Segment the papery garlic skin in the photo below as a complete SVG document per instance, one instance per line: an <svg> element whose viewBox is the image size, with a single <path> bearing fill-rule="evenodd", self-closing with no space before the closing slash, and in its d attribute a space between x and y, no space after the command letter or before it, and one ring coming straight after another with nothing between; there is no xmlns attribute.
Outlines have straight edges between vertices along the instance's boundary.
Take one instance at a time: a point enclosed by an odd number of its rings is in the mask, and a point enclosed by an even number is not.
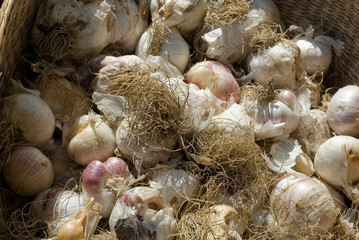
<svg viewBox="0 0 359 240"><path fill-rule="evenodd" d="M339 89L333 96L328 104L327 113L328 120L329 126L333 129L336 134L341 135L347 135L355 137L359 137L359 110L358 106L359 102L359 87L355 85L349 85Z"/></svg>
<svg viewBox="0 0 359 240"><path fill-rule="evenodd" d="M206 239L211 240L223 240L227 239L242 240L241 236L239 235L243 233L241 223L240 216L232 206L224 205L215 205L209 208L209 220L211 223L211 231L207 234Z"/></svg>
<svg viewBox="0 0 359 240"><path fill-rule="evenodd" d="M263 10L266 14L266 21L274 23L280 23L280 13L277 6L276 5L272 0L254 0L249 2L250 9L259 9Z"/></svg>
<svg viewBox="0 0 359 240"><path fill-rule="evenodd" d="M179 210L188 198L189 199L194 198L197 193L199 189L199 183L195 176L189 172L184 170L178 169L166 169L158 171L151 176L150 185L153 188L158 190L165 200L167 202L176 209Z"/></svg>
<svg viewBox="0 0 359 240"><path fill-rule="evenodd" d="M52 136L55 128L55 119L53 114L51 110L47 104L40 98L31 94L16 94L0 99L0 107L1 105L0 116L1 120L7 121L19 129L25 138L25 139L31 146L40 147L44 145Z"/></svg>
<svg viewBox="0 0 359 240"><path fill-rule="evenodd" d="M272 214L267 223L270 230L276 232L284 234L288 234L288 236L301 235L305 234L307 229L319 234L324 234L332 230L339 219L340 213L327 189L318 181L298 173L292 173L286 175L277 183L272 192L270 198L270 205Z"/></svg>
<svg viewBox="0 0 359 240"><path fill-rule="evenodd" d="M113 207L116 199L116 196L133 182L134 178L129 171L127 165L121 158L112 157L103 162L103 163L97 160L93 161L88 165L84 171L81 184L82 184L82 192L85 200L88 201L93 198L95 202L101 204L102 208L100 213L102 217L106 218L110 216Z"/></svg>
<svg viewBox="0 0 359 240"><path fill-rule="evenodd" d="M193 31L198 28L201 24L205 14L207 5L207 0L185 0L181 1L167 0L158 2L157 0L151 0L151 9L152 19L155 21L160 18L166 26L171 27L176 27L181 34L185 34Z"/></svg>
<svg viewBox="0 0 359 240"><path fill-rule="evenodd" d="M67 147L69 155L74 158L74 161L80 165L85 166L93 160L105 161L106 159L114 154L115 144L115 138L113 130L109 126L101 116L93 113L88 115L84 115L75 120L66 136L66 140L68 141Z"/></svg>
<svg viewBox="0 0 359 240"><path fill-rule="evenodd" d="M109 220L110 230L116 233L118 237L123 237L120 239L147 239L166 240L170 235L175 233L176 229L176 221L173 214L173 209L169 207L166 202L157 190L147 187L136 187L129 190L117 200Z"/></svg>
<svg viewBox="0 0 359 240"><path fill-rule="evenodd" d="M78 212L85 207L85 203L78 193L60 188L50 188L38 194L31 204L31 212L35 218L42 220L47 222L48 226L47 233L48 231L49 236L56 236L59 229L63 224L70 220L74 219Z"/></svg>
<svg viewBox="0 0 359 240"><path fill-rule="evenodd" d="M238 84L236 80L229 69L223 64L219 62L213 61L204 61L195 64L188 70L185 76L185 82L195 84L201 89L209 88L213 92L215 96L222 100L226 101L231 97L233 97L235 102L239 101L240 95L240 89Z"/></svg>
<svg viewBox="0 0 359 240"><path fill-rule="evenodd" d="M51 161L38 149L33 147L21 147L11 152L10 158L9 158L4 165L3 172L6 181L9 185L12 190L17 194L21 196L26 196L31 197L36 195L42 191L48 188L53 184L54 180L54 173L52 167Z"/></svg>
<svg viewBox="0 0 359 240"><path fill-rule="evenodd" d="M298 65L297 59L299 59L300 50L295 44L288 40L283 40L274 46L263 50L259 52L253 53L248 57L247 61L247 65L249 70L252 74L255 81L259 83L266 88L273 84L276 88L280 88L294 90L298 88L298 83L305 75L302 69Z"/></svg>
<svg viewBox="0 0 359 240"><path fill-rule="evenodd" d="M135 51L136 45L144 31L148 28L148 23L149 7L146 0L140 0L138 6L134 0L120 1L116 0L114 4L114 13L117 19L113 23L109 37L109 41L119 46L128 52Z"/></svg>
<svg viewBox="0 0 359 240"><path fill-rule="evenodd" d="M97 55L109 44L109 34L108 23L112 21L114 15L110 4L112 3L105 0L101 1L93 1L89 3L85 3L81 1L65 0L47 0L41 4L37 14L34 26L31 33L32 43L35 46L39 44L46 36L45 32L57 26L63 27L65 30L70 32L74 42L74 47L69 53L73 59L88 59Z"/></svg>
<svg viewBox="0 0 359 240"><path fill-rule="evenodd" d="M40 96L48 105L52 111L56 120L60 120L62 123L66 123L70 121L75 118L88 113L90 108L90 99L84 89L80 85L70 81L65 78L61 76L56 76L52 75L37 87L39 90L41 95Z"/></svg>
<svg viewBox="0 0 359 240"><path fill-rule="evenodd" d="M359 187L358 183L359 177L359 166L358 162L359 154L359 139L349 136L334 136L325 141L318 149L314 159L314 164L317 174L325 181L337 189L342 190L346 195L350 199L355 203L359 203Z"/></svg>
<svg viewBox="0 0 359 240"><path fill-rule="evenodd" d="M177 30L178 29L174 28L170 28L168 33L164 35L163 39L157 39L157 41L161 41L161 44L159 56L160 56L167 60L172 64L177 67L178 70L183 73L188 63L190 57L189 46ZM148 55L149 46L156 36L154 36L154 31L150 26L147 31L144 32L139 41L137 45L136 51L136 55L143 59L146 59Z"/></svg>

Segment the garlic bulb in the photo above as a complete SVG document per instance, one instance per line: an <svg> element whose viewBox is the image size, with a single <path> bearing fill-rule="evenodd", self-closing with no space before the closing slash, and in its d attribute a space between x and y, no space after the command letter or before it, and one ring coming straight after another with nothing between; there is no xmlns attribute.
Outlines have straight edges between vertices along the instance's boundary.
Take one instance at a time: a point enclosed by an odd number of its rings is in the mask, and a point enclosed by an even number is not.
<svg viewBox="0 0 359 240"><path fill-rule="evenodd" d="M46 102L52 111L56 120L60 120L62 123L66 123L70 121L75 118L88 113L90 106L90 100L86 92L80 85L73 82L68 81L65 77L53 75L51 76L38 85L37 88L41 93L40 97Z"/></svg>
<svg viewBox="0 0 359 240"><path fill-rule="evenodd" d="M110 230L116 233L119 239L149 239L164 240L168 239L170 235L175 233L176 229L176 221L173 214L173 209L169 207L166 202L157 190L146 187L136 187L129 190L117 200L109 220Z"/></svg>
<svg viewBox="0 0 359 240"><path fill-rule="evenodd" d="M37 46L40 51L40 55L47 56L54 60L61 58L68 54L75 59L89 59L99 54L109 43L109 30L108 28L114 17L112 9L109 1L103 0L92 1L86 4L82 1L72 0L48 0L42 2L38 10L33 28L31 34L31 39L32 45Z"/></svg>
<svg viewBox="0 0 359 240"><path fill-rule="evenodd" d="M152 20L156 21L159 17L167 27L176 27L181 34L183 34L191 32L198 28L202 23L203 18L206 11L207 4L207 0L186 0L182 1L166 0L163 1L151 0L151 8Z"/></svg>
<svg viewBox="0 0 359 240"><path fill-rule="evenodd" d="M89 115L84 115L76 119L69 130L65 137L67 145L67 149L69 154L75 161L77 163L84 166L91 162L93 160L105 161L109 157L110 157L114 154L115 144L115 138L114 133L105 120L101 118L101 116L94 113L90 113Z"/></svg>
<svg viewBox="0 0 359 240"><path fill-rule="evenodd" d="M100 217L99 213L101 209L101 205L97 204L92 200L87 203L84 209L80 210L77 214L74 219L67 222L59 228L57 236L57 240L87 240L91 238L95 231L97 227L99 221L101 217Z"/></svg>
<svg viewBox="0 0 359 240"><path fill-rule="evenodd" d="M256 100L245 104L248 106L248 115L253 119L254 125L254 130L256 139L262 139L271 138L292 133L297 127L299 122L300 117L299 113L297 109L292 109L282 102L278 100L274 100L268 103L266 100Z"/></svg>
<svg viewBox="0 0 359 240"><path fill-rule="evenodd" d="M125 118L119 125L116 132L116 142L117 148L123 157L133 161L138 171L138 169L142 166L146 167L154 165L159 162L164 162L169 159L176 141L175 139L170 139L163 143L158 142L159 140L154 139L150 141L145 144L138 143L135 138L135 137L130 134L129 123L129 119Z"/></svg>
<svg viewBox="0 0 359 240"><path fill-rule="evenodd" d="M100 213L102 217L106 218L110 216L113 207L117 196L129 186L134 180L134 178L130 172L126 163L122 159L114 157L112 157L103 162L95 160L88 164L83 174L82 181L82 191L84 199L88 201L93 198L95 202L101 204L102 208Z"/></svg>
<svg viewBox="0 0 359 240"><path fill-rule="evenodd" d="M213 92L215 96L222 100L226 101L231 97L233 97L235 102L239 101L240 95L240 89L238 84L236 80L228 68L223 64L219 62L213 61L205 61L194 64L188 71L185 76L185 83L191 83L196 84L201 89L209 88Z"/></svg>
<svg viewBox="0 0 359 240"><path fill-rule="evenodd" d="M151 177L150 184L151 187L158 190L165 200L167 202L177 210L179 210L186 201L187 200L195 197L195 196L199 190L199 183L195 176L189 172L184 170L178 169L165 169L154 173Z"/></svg>
<svg viewBox="0 0 359 240"><path fill-rule="evenodd" d="M299 124L293 135L299 141L306 151L309 154L314 157L315 153L316 153L319 146L332 136L327 120L327 114L323 111L319 109L312 109L307 113L302 115L300 119Z"/></svg>
<svg viewBox="0 0 359 240"><path fill-rule="evenodd" d="M330 138L322 144L319 147L315 156L314 161L315 170L322 179L336 188L343 191L349 199L351 199L355 204L359 203L359 187L358 183L359 177L359 165L357 160L359 155L359 139L349 136L335 136Z"/></svg>
<svg viewBox="0 0 359 240"><path fill-rule="evenodd" d="M25 139L31 146L40 147L44 145L52 136L55 128L55 121L54 116L51 110L47 104L42 100L38 97L31 94L16 94L0 99L0 104L1 108L0 113L1 120L6 121L10 123L19 129L25 138Z"/></svg>
<svg viewBox="0 0 359 240"><path fill-rule="evenodd" d="M295 44L288 40L283 40L272 47L270 47L259 52L252 53L247 60L247 66L249 70L252 74L254 80L259 83L267 89L271 84L278 88L281 88L294 90L298 88L298 83L305 75L303 71L299 65L298 67L298 62L300 50Z"/></svg>
<svg viewBox="0 0 359 240"><path fill-rule="evenodd" d="M149 8L147 0L140 0L138 6L134 0L120 1L116 0L114 3L114 12L117 19L112 23L109 41L124 49L125 51L130 52L135 51L136 45L144 31L147 29L148 25Z"/></svg>
<svg viewBox="0 0 359 240"><path fill-rule="evenodd" d="M79 211L80 211L85 207L85 203L78 193L69 190L65 190L61 188L50 188L38 194L31 204L31 212L35 218L40 219L47 222L48 227L47 231L50 236L56 236L58 231L63 224L70 220L74 219Z"/></svg>
<svg viewBox="0 0 359 240"><path fill-rule="evenodd" d="M137 45L136 51L136 55L143 59L146 59L148 55L158 55L169 61L172 64L181 72L184 72L189 60L190 56L189 47L186 41L182 37L175 27L168 29L166 29L164 34L157 33L158 29L155 28L166 28L160 24L156 25L156 24L149 27L147 31L144 32L139 41ZM158 50L151 49L151 45L156 45L154 44L160 45ZM150 51L156 51L153 53Z"/></svg>
<svg viewBox="0 0 359 240"><path fill-rule="evenodd" d="M333 199L327 189L318 181L298 173L291 173L293 174L288 174L281 178L272 191L270 198L270 205L272 213L267 222L270 230L279 233L284 234L288 237L301 236L311 232L323 234L331 231L337 222L339 217L339 210L335 205Z"/></svg>
<svg viewBox="0 0 359 240"><path fill-rule="evenodd" d="M305 35L300 34L300 35L291 40L296 43L300 50L300 61L305 71L309 74L313 74L317 72L327 72L331 63L332 57L332 47L334 48L337 56L339 56L343 47L343 43L339 40L335 40L329 36L319 35L314 38L313 33L310 29Z"/></svg>
<svg viewBox="0 0 359 240"><path fill-rule="evenodd" d="M271 0L253 0L249 2L250 8L251 9L259 9L263 10L266 14L266 21L274 23L280 23L280 14L278 9L275 3Z"/></svg>
<svg viewBox="0 0 359 240"><path fill-rule="evenodd" d="M225 240L229 239L238 240L242 240L240 234L242 234L240 217L234 208L230 206L226 205L216 205L209 208L209 214L208 219L212 228L207 235L205 239L212 240Z"/></svg>
<svg viewBox="0 0 359 240"><path fill-rule="evenodd" d="M358 107L359 101L359 87L355 85L349 85L339 89L333 96L328 104L327 113L328 120L329 126L333 129L336 134L343 135L347 135L355 137L359 137L359 111Z"/></svg>
<svg viewBox="0 0 359 240"><path fill-rule="evenodd" d="M40 192L48 188L53 184L54 178L54 174L51 162L41 151L36 148L32 147L22 147L18 148L11 153L10 157L4 166L3 173L6 181L9 185L12 190L17 194L23 196L35 196Z"/></svg>

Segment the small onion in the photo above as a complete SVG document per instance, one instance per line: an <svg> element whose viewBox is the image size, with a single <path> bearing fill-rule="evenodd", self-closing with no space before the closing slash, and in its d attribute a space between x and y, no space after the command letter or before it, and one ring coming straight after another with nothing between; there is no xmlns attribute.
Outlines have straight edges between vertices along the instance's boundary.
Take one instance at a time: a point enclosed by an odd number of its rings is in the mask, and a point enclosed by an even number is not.
<svg viewBox="0 0 359 240"><path fill-rule="evenodd" d="M209 88L213 93L217 97L222 100L226 101L233 96L235 102L239 101L240 94L240 89L238 84L236 80L229 69L223 64L219 62L213 61L203 61L205 62L200 62L191 67L186 74L185 79L186 82L195 84L201 89Z"/></svg>
<svg viewBox="0 0 359 240"><path fill-rule="evenodd" d="M22 147L12 151L9 160L5 163L3 171L4 176L7 182L12 190L19 195L24 196L35 196L40 192L48 188L53 184L54 178L54 174L51 162L41 151L36 148L32 147Z"/></svg>
<svg viewBox="0 0 359 240"><path fill-rule="evenodd" d="M333 96L330 101L328 106L327 113L328 121L329 125L335 132L340 135L347 135L355 137L359 137L359 87L355 85L349 85L339 89Z"/></svg>

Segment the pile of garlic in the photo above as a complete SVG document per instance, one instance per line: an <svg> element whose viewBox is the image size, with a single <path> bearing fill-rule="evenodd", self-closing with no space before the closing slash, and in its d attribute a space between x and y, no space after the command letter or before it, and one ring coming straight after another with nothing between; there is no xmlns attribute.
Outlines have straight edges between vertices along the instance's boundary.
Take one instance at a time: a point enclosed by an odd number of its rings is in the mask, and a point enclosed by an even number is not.
<svg viewBox="0 0 359 240"><path fill-rule="evenodd" d="M271 0L200 0L196 1L154 0L65 0L43 0L37 13L31 32L31 43L40 62L46 65L30 84L13 81L7 96L0 99L3 162L0 169L8 186L15 194L29 198L31 217L47 224L47 236L56 239L90 239L104 229L117 239L244 239L254 237L281 239L309 238L318 235L342 234L349 237L357 234L357 217L351 213L359 202L359 131L358 86L352 85L341 88L328 100L323 93L320 76L325 79L330 69L333 54L340 56L343 45L342 41L316 33L311 26L305 31L299 26L283 26L278 8ZM223 149L220 163L214 158L198 155L196 138L204 131L218 130L225 136L245 136L246 143L253 143L253 147L246 152L245 146L234 146L251 156L259 149L267 183L264 190L255 181L238 186L232 175L245 176L250 174L229 161L233 149ZM225 179L223 183L211 185L210 181L219 181L216 177ZM255 165L249 157L242 160L249 165ZM290 37L283 32L294 32Z"/></svg>

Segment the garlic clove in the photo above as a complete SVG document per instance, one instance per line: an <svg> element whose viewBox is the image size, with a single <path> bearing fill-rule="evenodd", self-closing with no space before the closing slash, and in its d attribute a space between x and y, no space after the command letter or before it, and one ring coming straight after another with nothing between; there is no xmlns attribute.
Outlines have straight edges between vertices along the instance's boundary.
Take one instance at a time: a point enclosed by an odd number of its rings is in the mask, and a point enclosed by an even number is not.
<svg viewBox="0 0 359 240"><path fill-rule="evenodd" d="M31 94L18 94L5 97L0 99L0 104L1 108L0 113L0 118L4 121L6 121L10 123L20 130L23 135L28 143L32 146L36 147L40 147L44 145L52 136L55 128L55 119L53 114L51 110L47 104L40 98Z"/></svg>
<svg viewBox="0 0 359 240"><path fill-rule="evenodd" d="M53 184L54 180L54 173L51 162L39 149L32 147L21 147L11 152L10 157L4 166L3 173L6 181L9 185L12 190L17 194L22 196L26 196L30 197L35 196L42 191L48 188Z"/></svg>

